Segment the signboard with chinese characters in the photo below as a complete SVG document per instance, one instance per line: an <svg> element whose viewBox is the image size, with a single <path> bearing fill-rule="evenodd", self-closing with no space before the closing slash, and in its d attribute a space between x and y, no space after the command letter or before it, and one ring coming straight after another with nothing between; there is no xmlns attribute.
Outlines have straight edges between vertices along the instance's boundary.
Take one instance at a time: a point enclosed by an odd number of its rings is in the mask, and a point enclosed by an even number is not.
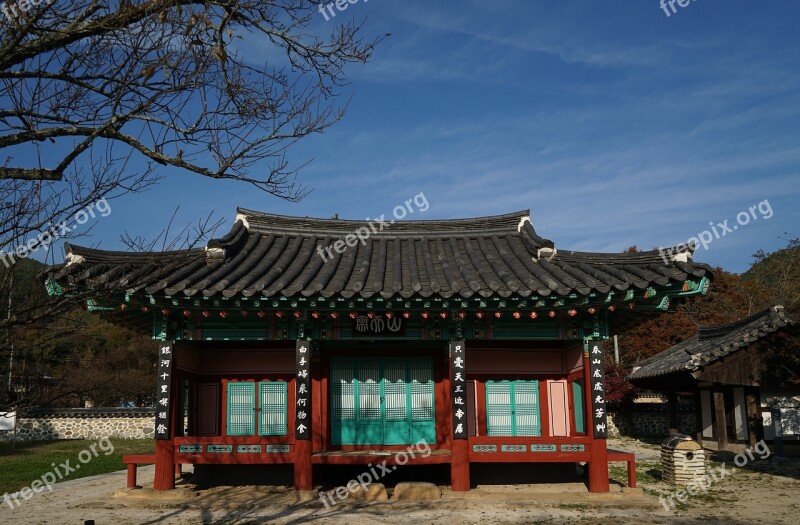
<svg viewBox="0 0 800 525"><path fill-rule="evenodd" d="M352 320L352 332L354 335L375 336L403 336L405 332L405 325L406 319L398 315L391 315L389 318L382 314L358 314Z"/></svg>
<svg viewBox="0 0 800 525"><path fill-rule="evenodd" d="M155 439L160 440L170 439L170 428L171 420L170 416L171 390L173 366L173 353L174 347L172 343L164 343L159 347L158 362L158 374L155 417Z"/></svg>
<svg viewBox="0 0 800 525"><path fill-rule="evenodd" d="M297 375L295 385L296 385L295 408L295 438L298 440L311 440L311 435L310 427L311 421L311 410L310 387L311 383L310 366L310 360L311 354L309 341L298 340L296 343L296 371Z"/></svg>
<svg viewBox="0 0 800 525"><path fill-rule="evenodd" d="M450 346L451 374L451 390L453 425L453 439L468 439L466 380L465 351L465 345L463 340L458 341L451 341Z"/></svg>
<svg viewBox="0 0 800 525"><path fill-rule="evenodd" d="M607 422L605 388L605 374L602 349L599 341L589 341L589 357L592 399L592 422L594 439L607 439Z"/></svg>

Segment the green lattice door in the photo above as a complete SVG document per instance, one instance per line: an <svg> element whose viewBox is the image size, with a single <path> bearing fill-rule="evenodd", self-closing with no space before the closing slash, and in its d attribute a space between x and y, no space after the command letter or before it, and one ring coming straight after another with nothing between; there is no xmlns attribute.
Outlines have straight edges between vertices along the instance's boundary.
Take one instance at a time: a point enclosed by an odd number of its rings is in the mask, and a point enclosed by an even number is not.
<svg viewBox="0 0 800 525"><path fill-rule="evenodd" d="M489 436L541 436L541 428L539 414L539 404L538 381L487 381L486 388L487 432Z"/></svg>
<svg viewBox="0 0 800 525"><path fill-rule="evenodd" d="M435 442L435 431L434 384L431 358L369 358L335 358L331 360L330 389L331 423L332 440L334 445L395 445L415 443L422 438L431 443Z"/></svg>

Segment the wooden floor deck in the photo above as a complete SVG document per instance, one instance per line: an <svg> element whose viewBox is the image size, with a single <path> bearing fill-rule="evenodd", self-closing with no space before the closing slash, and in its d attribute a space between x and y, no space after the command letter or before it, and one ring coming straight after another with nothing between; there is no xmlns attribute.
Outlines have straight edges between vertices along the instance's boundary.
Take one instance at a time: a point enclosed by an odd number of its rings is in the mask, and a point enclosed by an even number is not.
<svg viewBox="0 0 800 525"><path fill-rule="evenodd" d="M411 450L328 450L315 452L312 456L312 464L358 464L381 463L385 461L387 465L423 464L442 464L451 462L451 451L447 449L439 449L427 451L421 451L412 447Z"/></svg>

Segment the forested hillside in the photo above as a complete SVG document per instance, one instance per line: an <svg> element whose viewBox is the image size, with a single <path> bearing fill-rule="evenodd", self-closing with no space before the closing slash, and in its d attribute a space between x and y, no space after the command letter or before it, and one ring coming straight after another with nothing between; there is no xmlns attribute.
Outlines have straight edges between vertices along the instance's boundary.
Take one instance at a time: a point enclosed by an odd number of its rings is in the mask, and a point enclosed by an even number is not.
<svg viewBox="0 0 800 525"><path fill-rule="evenodd" d="M7 293L0 297L2 317L33 318L30 322L10 324L1 336L0 359L4 400L0 406L81 406L87 401L99 406L118 406L124 402L133 402L140 405L149 403L154 393L154 376L152 372L156 358L156 345L146 336L111 324L77 306L55 309L51 307L44 283L41 278L42 264L30 259L21 259L11 269L0 267L0 275L8 284L1 289L12 290L10 301Z"/></svg>

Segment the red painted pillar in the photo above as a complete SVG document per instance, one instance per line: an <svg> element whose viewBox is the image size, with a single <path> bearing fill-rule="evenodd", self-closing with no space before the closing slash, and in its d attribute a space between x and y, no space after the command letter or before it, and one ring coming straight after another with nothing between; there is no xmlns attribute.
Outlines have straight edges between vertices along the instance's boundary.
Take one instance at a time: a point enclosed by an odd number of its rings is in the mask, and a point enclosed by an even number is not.
<svg viewBox="0 0 800 525"><path fill-rule="evenodd" d="M127 463L127 483L126 485L128 489L132 489L137 488L137 463Z"/></svg>
<svg viewBox="0 0 800 525"><path fill-rule="evenodd" d="M295 443L294 466L294 488L297 490L304 490L308 491L313 489L312 467L312 441L308 440L297 440Z"/></svg>
<svg viewBox="0 0 800 525"><path fill-rule="evenodd" d="M293 420L295 428L294 461L294 489L307 491L313 489L312 463L313 441L313 397L311 392L313 375L312 360L313 346L311 341L300 340L296 341L296 361L295 392L294 402L295 414Z"/></svg>
<svg viewBox="0 0 800 525"><path fill-rule="evenodd" d="M469 445L467 440L457 439L452 441L451 456L451 486L453 491L470 491Z"/></svg>
<svg viewBox="0 0 800 525"><path fill-rule="evenodd" d="M590 360L588 347L584 347L583 363L584 367L585 419L587 431L587 435L590 441L589 447L590 457L588 467L589 491L593 493L608 493L609 488L607 446L606 439L598 439L594 438L594 430L592 426L593 417L592 408L593 394L591 373L590 372Z"/></svg>
<svg viewBox="0 0 800 525"><path fill-rule="evenodd" d="M174 490L176 475L175 468L175 448L174 444L175 430L178 420L179 383L177 371L177 362L173 354L170 370L171 375L169 401L169 416L170 420L169 431L169 439L155 439L155 471L153 489L157 491ZM174 352L174 345L170 345L170 351ZM180 421L181 426L184 421Z"/></svg>
<svg viewBox="0 0 800 525"><path fill-rule="evenodd" d="M450 365L450 384L449 399L445 406L450 408L449 419L452 426L449 433L451 444L451 487L453 491L470 491L469 445L467 428L467 420L462 413L467 410L466 399L466 357L465 344L464 340L450 341L449 361ZM454 417L458 415L462 417Z"/></svg>
<svg viewBox="0 0 800 525"><path fill-rule="evenodd" d="M175 488L174 445L172 439L168 440L156 440L155 445L156 462L155 465L155 473L153 489L159 491L171 490Z"/></svg>

